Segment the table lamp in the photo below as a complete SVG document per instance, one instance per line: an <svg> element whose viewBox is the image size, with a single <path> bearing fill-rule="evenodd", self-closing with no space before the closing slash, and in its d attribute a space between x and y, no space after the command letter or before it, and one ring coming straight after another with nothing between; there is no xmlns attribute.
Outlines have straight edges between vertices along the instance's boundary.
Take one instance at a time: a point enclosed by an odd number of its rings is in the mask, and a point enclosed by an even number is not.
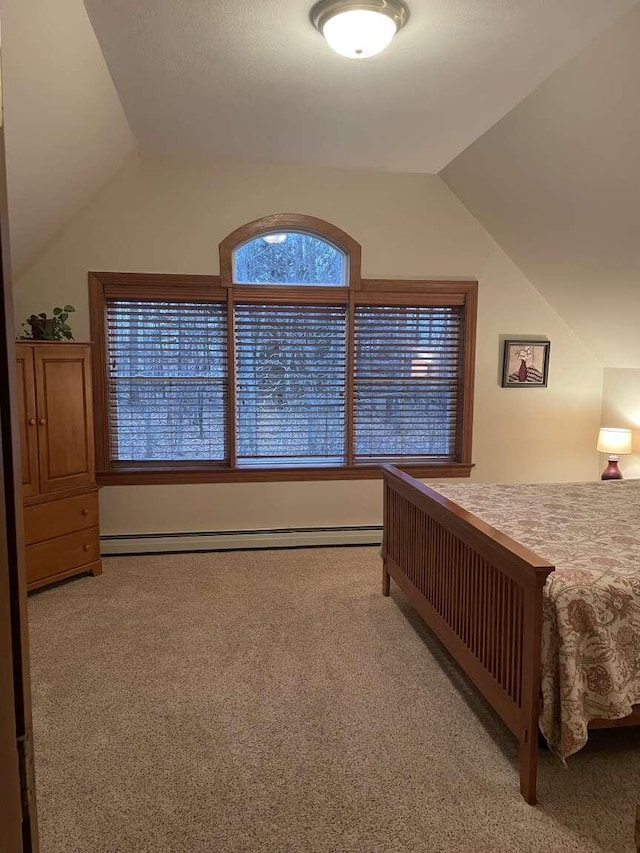
<svg viewBox="0 0 640 853"><path fill-rule="evenodd" d="M608 464L601 476L601 480L619 480L624 478L618 467L618 456L632 453L632 433L630 429L610 428L600 428L597 446L597 452L608 454Z"/></svg>

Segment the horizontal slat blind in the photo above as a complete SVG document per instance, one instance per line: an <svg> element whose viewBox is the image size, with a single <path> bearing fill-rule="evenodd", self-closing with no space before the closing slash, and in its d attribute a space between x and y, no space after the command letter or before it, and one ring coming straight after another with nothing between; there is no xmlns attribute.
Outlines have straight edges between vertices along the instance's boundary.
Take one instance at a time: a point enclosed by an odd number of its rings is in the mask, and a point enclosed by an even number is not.
<svg viewBox="0 0 640 853"><path fill-rule="evenodd" d="M354 448L356 461L395 459L426 459L450 461L455 460L459 382L463 359L462 310L458 307L357 306L355 315Z"/></svg>
<svg viewBox="0 0 640 853"><path fill-rule="evenodd" d="M226 457L226 438L228 383L226 335L227 323L226 305L221 303L174 303L107 300L106 321L110 440L110 452L112 461L223 461Z"/></svg>
<svg viewBox="0 0 640 853"><path fill-rule="evenodd" d="M345 457L346 375L346 306L321 305L240 304L235 307L236 404L237 453L239 466L254 466L343 464Z"/></svg>

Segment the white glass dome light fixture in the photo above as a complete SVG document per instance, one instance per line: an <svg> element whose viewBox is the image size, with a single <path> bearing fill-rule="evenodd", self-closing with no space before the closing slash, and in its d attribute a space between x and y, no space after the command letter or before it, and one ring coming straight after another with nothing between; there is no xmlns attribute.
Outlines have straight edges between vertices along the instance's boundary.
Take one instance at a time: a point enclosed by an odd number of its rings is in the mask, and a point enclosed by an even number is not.
<svg viewBox="0 0 640 853"><path fill-rule="evenodd" d="M263 241L269 244L279 244L285 242L287 238L287 233L269 233L262 235Z"/></svg>
<svg viewBox="0 0 640 853"><path fill-rule="evenodd" d="M386 48L399 30L408 20L409 10L402 0L369 0L369 2L350 2L350 0L321 0L311 9L311 19L314 26L320 31L334 51L347 58L362 59L376 55Z"/></svg>

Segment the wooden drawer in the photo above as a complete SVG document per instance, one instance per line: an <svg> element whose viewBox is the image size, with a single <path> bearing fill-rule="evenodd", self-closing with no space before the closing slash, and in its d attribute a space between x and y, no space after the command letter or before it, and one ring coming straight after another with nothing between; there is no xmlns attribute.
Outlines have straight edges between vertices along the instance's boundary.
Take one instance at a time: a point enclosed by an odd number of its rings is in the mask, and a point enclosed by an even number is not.
<svg viewBox="0 0 640 853"><path fill-rule="evenodd" d="M29 545L80 530L98 526L98 496L96 491L90 493L61 500L56 500L41 504L25 507L24 513L25 533L25 544Z"/></svg>
<svg viewBox="0 0 640 853"><path fill-rule="evenodd" d="M26 548L26 558L27 584L52 576L60 574L99 560L99 531L97 527L93 527L43 542L30 545Z"/></svg>

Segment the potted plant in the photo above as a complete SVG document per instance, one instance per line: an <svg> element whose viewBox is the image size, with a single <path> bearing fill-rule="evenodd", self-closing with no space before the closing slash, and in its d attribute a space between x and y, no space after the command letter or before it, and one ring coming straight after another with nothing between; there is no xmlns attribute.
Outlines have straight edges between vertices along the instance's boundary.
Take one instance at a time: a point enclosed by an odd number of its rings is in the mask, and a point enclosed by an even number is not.
<svg viewBox="0 0 640 853"><path fill-rule="evenodd" d="M53 316L49 317L44 313L30 315L23 324L24 333L21 335L21 339L30 340L52 341L73 340L73 335L67 322L69 314L76 311L74 307L68 304L63 307L54 307Z"/></svg>

